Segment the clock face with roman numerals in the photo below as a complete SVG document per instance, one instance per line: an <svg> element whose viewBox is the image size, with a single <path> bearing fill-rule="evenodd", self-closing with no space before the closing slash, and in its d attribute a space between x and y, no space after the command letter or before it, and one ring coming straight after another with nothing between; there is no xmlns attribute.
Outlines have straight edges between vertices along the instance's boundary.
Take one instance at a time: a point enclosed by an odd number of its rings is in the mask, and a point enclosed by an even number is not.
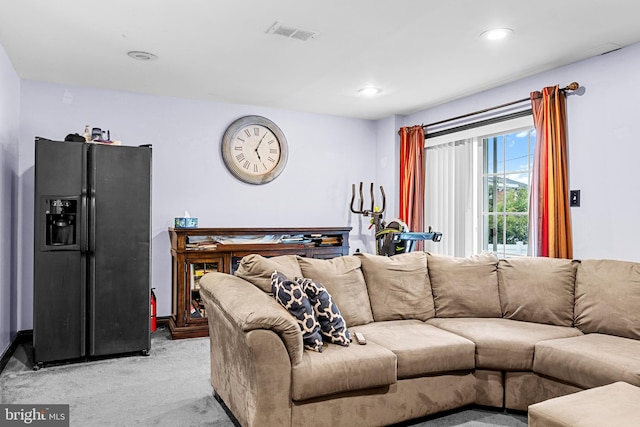
<svg viewBox="0 0 640 427"><path fill-rule="evenodd" d="M270 120L260 116L245 116L233 122L226 130L222 142L222 153L224 162L228 169L236 178L251 184L264 184L273 180L280 174L286 165L288 150L287 143L284 135L277 125Z"/></svg>

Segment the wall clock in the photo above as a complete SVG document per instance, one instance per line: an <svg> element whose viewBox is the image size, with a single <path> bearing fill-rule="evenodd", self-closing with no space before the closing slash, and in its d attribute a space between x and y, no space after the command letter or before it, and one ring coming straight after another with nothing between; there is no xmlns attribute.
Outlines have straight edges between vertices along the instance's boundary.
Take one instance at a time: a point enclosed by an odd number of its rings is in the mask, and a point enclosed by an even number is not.
<svg viewBox="0 0 640 427"><path fill-rule="evenodd" d="M284 134L274 122L264 117L252 115L242 117L231 123L224 133L221 146L223 159L226 166L235 177L250 184L265 184L275 179L283 170L287 162L288 152L288 146Z"/></svg>

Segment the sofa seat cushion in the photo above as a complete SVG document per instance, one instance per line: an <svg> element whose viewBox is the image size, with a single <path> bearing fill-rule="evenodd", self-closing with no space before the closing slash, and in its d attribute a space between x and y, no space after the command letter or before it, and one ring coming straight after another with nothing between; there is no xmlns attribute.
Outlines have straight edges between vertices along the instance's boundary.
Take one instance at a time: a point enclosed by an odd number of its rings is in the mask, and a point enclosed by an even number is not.
<svg viewBox="0 0 640 427"><path fill-rule="evenodd" d="M587 334L580 337L543 341L536 344L534 367L534 371L539 374L555 378L583 388L590 388L600 386L618 381L623 381L640 387L640 341L627 338L601 334Z"/></svg>
<svg viewBox="0 0 640 427"><path fill-rule="evenodd" d="M306 350L304 351L301 362L292 367L292 398L297 401L344 392L390 385L395 383L397 379L397 360L395 354L389 350L372 342L365 345L352 344L348 347L332 344L326 344L322 353Z"/></svg>
<svg viewBox="0 0 640 427"><path fill-rule="evenodd" d="M365 336L367 343L372 342L391 350L397 357L398 373L398 379L430 374L463 370L470 370L475 368L475 347L474 343L464 338L423 322L415 320L397 320L399 321L376 322L354 328Z"/></svg>
<svg viewBox="0 0 640 427"><path fill-rule="evenodd" d="M514 371L532 370L534 361L534 347L537 342L550 339L572 337L582 335L580 331L575 328L496 318L433 318L426 322L430 324L454 333L466 338L475 343L476 349L476 368Z"/></svg>

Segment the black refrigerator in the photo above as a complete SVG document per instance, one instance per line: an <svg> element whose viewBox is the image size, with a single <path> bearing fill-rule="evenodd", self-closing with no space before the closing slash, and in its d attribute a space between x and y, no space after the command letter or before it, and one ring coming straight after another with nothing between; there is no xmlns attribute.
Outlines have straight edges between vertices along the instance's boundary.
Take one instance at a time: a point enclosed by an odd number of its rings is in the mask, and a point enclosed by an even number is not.
<svg viewBox="0 0 640 427"><path fill-rule="evenodd" d="M64 142L35 138L34 299L33 344L35 369L47 363L133 353L148 354L150 349L151 165L152 151L150 146L137 147L77 142Z"/></svg>

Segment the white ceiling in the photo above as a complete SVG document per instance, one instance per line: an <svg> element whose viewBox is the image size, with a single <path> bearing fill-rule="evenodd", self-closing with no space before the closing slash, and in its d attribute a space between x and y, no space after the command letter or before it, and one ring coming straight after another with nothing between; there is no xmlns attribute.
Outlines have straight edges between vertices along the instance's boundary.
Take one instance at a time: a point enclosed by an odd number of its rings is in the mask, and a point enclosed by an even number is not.
<svg viewBox="0 0 640 427"><path fill-rule="evenodd" d="M640 41L640 2L636 0L393 0L119 0L0 0L0 42L20 78L142 93L272 107L369 119L407 114ZM317 32L317 37L305 42L266 33L275 22ZM512 38L492 44L478 36L493 27L513 28ZM134 61L126 53L133 50L151 52L160 58L156 61ZM383 89L375 99L362 96L356 91L367 84Z"/></svg>

